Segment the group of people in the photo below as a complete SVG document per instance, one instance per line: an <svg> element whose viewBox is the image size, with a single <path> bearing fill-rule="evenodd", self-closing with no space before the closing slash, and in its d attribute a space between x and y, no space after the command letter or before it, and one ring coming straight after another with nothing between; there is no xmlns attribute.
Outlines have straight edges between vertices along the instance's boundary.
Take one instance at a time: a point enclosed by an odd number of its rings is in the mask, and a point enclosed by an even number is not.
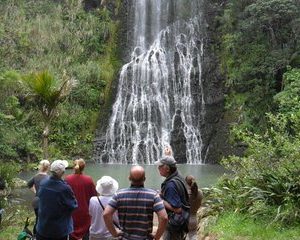
<svg viewBox="0 0 300 240"><path fill-rule="evenodd" d="M37 194L32 203L36 217L36 223L33 230L36 240L109 240L117 239L130 240L139 240L158 239L171 240L192 239L197 239L197 219L196 214L201 204L202 194L198 187L194 177L190 175L184 179L177 170L176 162L171 153L171 149L166 149L164 157L156 162L160 176L166 177L159 191L144 187L146 178L144 168L138 165L132 166L129 175L130 186L121 190L117 181L109 176L102 176L95 184L90 176L84 174L85 162L82 158L74 161L74 173L63 178L68 161L56 160L51 164L46 160L40 161L39 172L27 184ZM158 222L156 229L153 227L154 212L157 216ZM50 175L46 174L50 169Z"/></svg>

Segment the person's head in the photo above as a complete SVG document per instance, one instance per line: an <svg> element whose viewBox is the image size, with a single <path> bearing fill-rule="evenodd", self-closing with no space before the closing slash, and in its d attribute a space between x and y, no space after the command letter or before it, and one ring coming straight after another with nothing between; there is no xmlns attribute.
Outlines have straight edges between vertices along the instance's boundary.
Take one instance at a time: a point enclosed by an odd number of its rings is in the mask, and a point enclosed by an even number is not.
<svg viewBox="0 0 300 240"><path fill-rule="evenodd" d="M169 147L166 147L164 150L164 155L167 156L172 156L172 151L171 147L167 146Z"/></svg>
<svg viewBox="0 0 300 240"><path fill-rule="evenodd" d="M134 166L133 166L130 171L129 179L132 185L139 186L144 184L146 178L145 177L145 171L143 167L138 165Z"/></svg>
<svg viewBox="0 0 300 240"><path fill-rule="evenodd" d="M119 185L117 181L111 177L109 176L103 176L97 181L96 186L96 191L100 194L98 195L107 196L111 196L115 194L119 187Z"/></svg>
<svg viewBox="0 0 300 240"><path fill-rule="evenodd" d="M47 172L48 171L50 166L50 162L47 160L41 160L39 163L39 171L42 172Z"/></svg>
<svg viewBox="0 0 300 240"><path fill-rule="evenodd" d="M68 162L64 160L56 160L51 164L50 169L50 173L51 171L52 175L57 177L60 178L62 177L65 171L66 167L68 167Z"/></svg>
<svg viewBox="0 0 300 240"><path fill-rule="evenodd" d="M188 175L188 177L187 175L185 179L188 185L191 186L194 181L195 183L195 177L192 175Z"/></svg>
<svg viewBox="0 0 300 240"><path fill-rule="evenodd" d="M171 156L166 156L155 162L156 165L158 165L158 169L161 176L166 177L167 177L173 173L177 170L176 162L174 158Z"/></svg>
<svg viewBox="0 0 300 240"><path fill-rule="evenodd" d="M187 183L191 190L191 194L196 196L198 193L198 186L194 176L190 175L187 175L185 179Z"/></svg>
<svg viewBox="0 0 300 240"><path fill-rule="evenodd" d="M85 165L85 161L81 158L74 160L74 168L75 174L80 174L82 173L84 169L86 164Z"/></svg>

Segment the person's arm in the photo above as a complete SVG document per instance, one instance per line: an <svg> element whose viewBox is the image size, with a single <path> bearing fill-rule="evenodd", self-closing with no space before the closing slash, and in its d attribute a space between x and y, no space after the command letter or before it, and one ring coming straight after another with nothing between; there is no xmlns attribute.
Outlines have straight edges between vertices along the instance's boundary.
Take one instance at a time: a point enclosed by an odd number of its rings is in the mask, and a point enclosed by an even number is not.
<svg viewBox="0 0 300 240"><path fill-rule="evenodd" d="M27 187L36 194L36 190L34 184L34 177L30 179L27 183Z"/></svg>
<svg viewBox="0 0 300 240"><path fill-rule="evenodd" d="M169 182L171 183L168 183L167 187L164 193L163 200L164 205L166 209L173 212L177 214L181 213L182 211L181 205L182 205L179 194L177 191L176 186L173 182Z"/></svg>
<svg viewBox="0 0 300 240"><path fill-rule="evenodd" d="M166 211L167 210L164 209L160 210L160 211L156 213L158 217L158 225L157 230L154 236L154 240L159 240L163 234L167 225L168 220L168 216Z"/></svg>
<svg viewBox="0 0 300 240"><path fill-rule="evenodd" d="M66 207L69 211L73 211L74 209L78 208L78 203L75 197L74 193L69 185L65 185L67 186L62 196L62 197L64 201L64 203Z"/></svg>
<svg viewBox="0 0 300 240"><path fill-rule="evenodd" d="M113 223L113 215L116 210L109 205L108 204L105 208L103 215L104 221L107 228L110 233L111 233L113 237L116 237L121 236L122 233L121 230L115 228L115 227Z"/></svg>
<svg viewBox="0 0 300 240"><path fill-rule="evenodd" d="M164 200L163 202L166 209L167 209L173 212L178 214L182 212L182 208L175 208L171 206L171 204Z"/></svg>

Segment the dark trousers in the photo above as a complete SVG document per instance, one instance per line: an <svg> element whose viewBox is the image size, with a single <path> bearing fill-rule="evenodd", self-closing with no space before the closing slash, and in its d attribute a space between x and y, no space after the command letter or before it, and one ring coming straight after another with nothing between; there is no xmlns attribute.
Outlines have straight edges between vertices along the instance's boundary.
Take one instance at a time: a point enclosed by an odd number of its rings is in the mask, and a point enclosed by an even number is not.
<svg viewBox="0 0 300 240"><path fill-rule="evenodd" d="M36 228L38 220L38 208L34 209L36 219L35 217L35 223L33 229L33 234L36 235L37 231L36 233Z"/></svg>
<svg viewBox="0 0 300 240"><path fill-rule="evenodd" d="M176 231L170 230L167 226L167 228L163 235L163 240L186 240L186 238L187 234L182 230Z"/></svg>
<svg viewBox="0 0 300 240"><path fill-rule="evenodd" d="M68 235L61 238L54 238L44 237L40 235L38 234L40 233L36 233L36 240L69 240L69 239Z"/></svg>
<svg viewBox="0 0 300 240"><path fill-rule="evenodd" d="M89 240L89 232L88 232L83 236L82 240ZM73 235L69 235L69 240L77 240L73 237L71 236Z"/></svg>

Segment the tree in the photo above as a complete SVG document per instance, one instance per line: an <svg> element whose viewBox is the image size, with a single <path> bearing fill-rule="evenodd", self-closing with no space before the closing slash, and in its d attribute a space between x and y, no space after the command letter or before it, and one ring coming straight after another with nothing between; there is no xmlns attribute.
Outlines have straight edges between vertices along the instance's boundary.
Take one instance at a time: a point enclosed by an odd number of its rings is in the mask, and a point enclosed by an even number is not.
<svg viewBox="0 0 300 240"><path fill-rule="evenodd" d="M299 67L299 51L300 47L299 36L300 6L299 1L293 0L252 0L242 1L230 0L225 9L220 29L222 33L221 59L224 71L226 71L227 79L226 83L229 88L229 96L227 99L228 106L232 110L239 114L239 118L243 121L244 127L259 131L267 125L266 112L274 112L276 106L273 100L273 96L282 91L283 85L283 76L286 71L287 64L293 67Z"/></svg>
<svg viewBox="0 0 300 240"><path fill-rule="evenodd" d="M46 70L43 71L26 75L21 78L21 81L25 84L27 92L27 98L32 101L33 105L38 109L42 116L43 120L43 131L42 136L43 154L44 158L48 159L48 140L51 124L53 120L58 114L58 108L59 104L66 100L72 89L75 86L76 82L73 78L68 78L65 72L61 80L56 79L53 75Z"/></svg>

